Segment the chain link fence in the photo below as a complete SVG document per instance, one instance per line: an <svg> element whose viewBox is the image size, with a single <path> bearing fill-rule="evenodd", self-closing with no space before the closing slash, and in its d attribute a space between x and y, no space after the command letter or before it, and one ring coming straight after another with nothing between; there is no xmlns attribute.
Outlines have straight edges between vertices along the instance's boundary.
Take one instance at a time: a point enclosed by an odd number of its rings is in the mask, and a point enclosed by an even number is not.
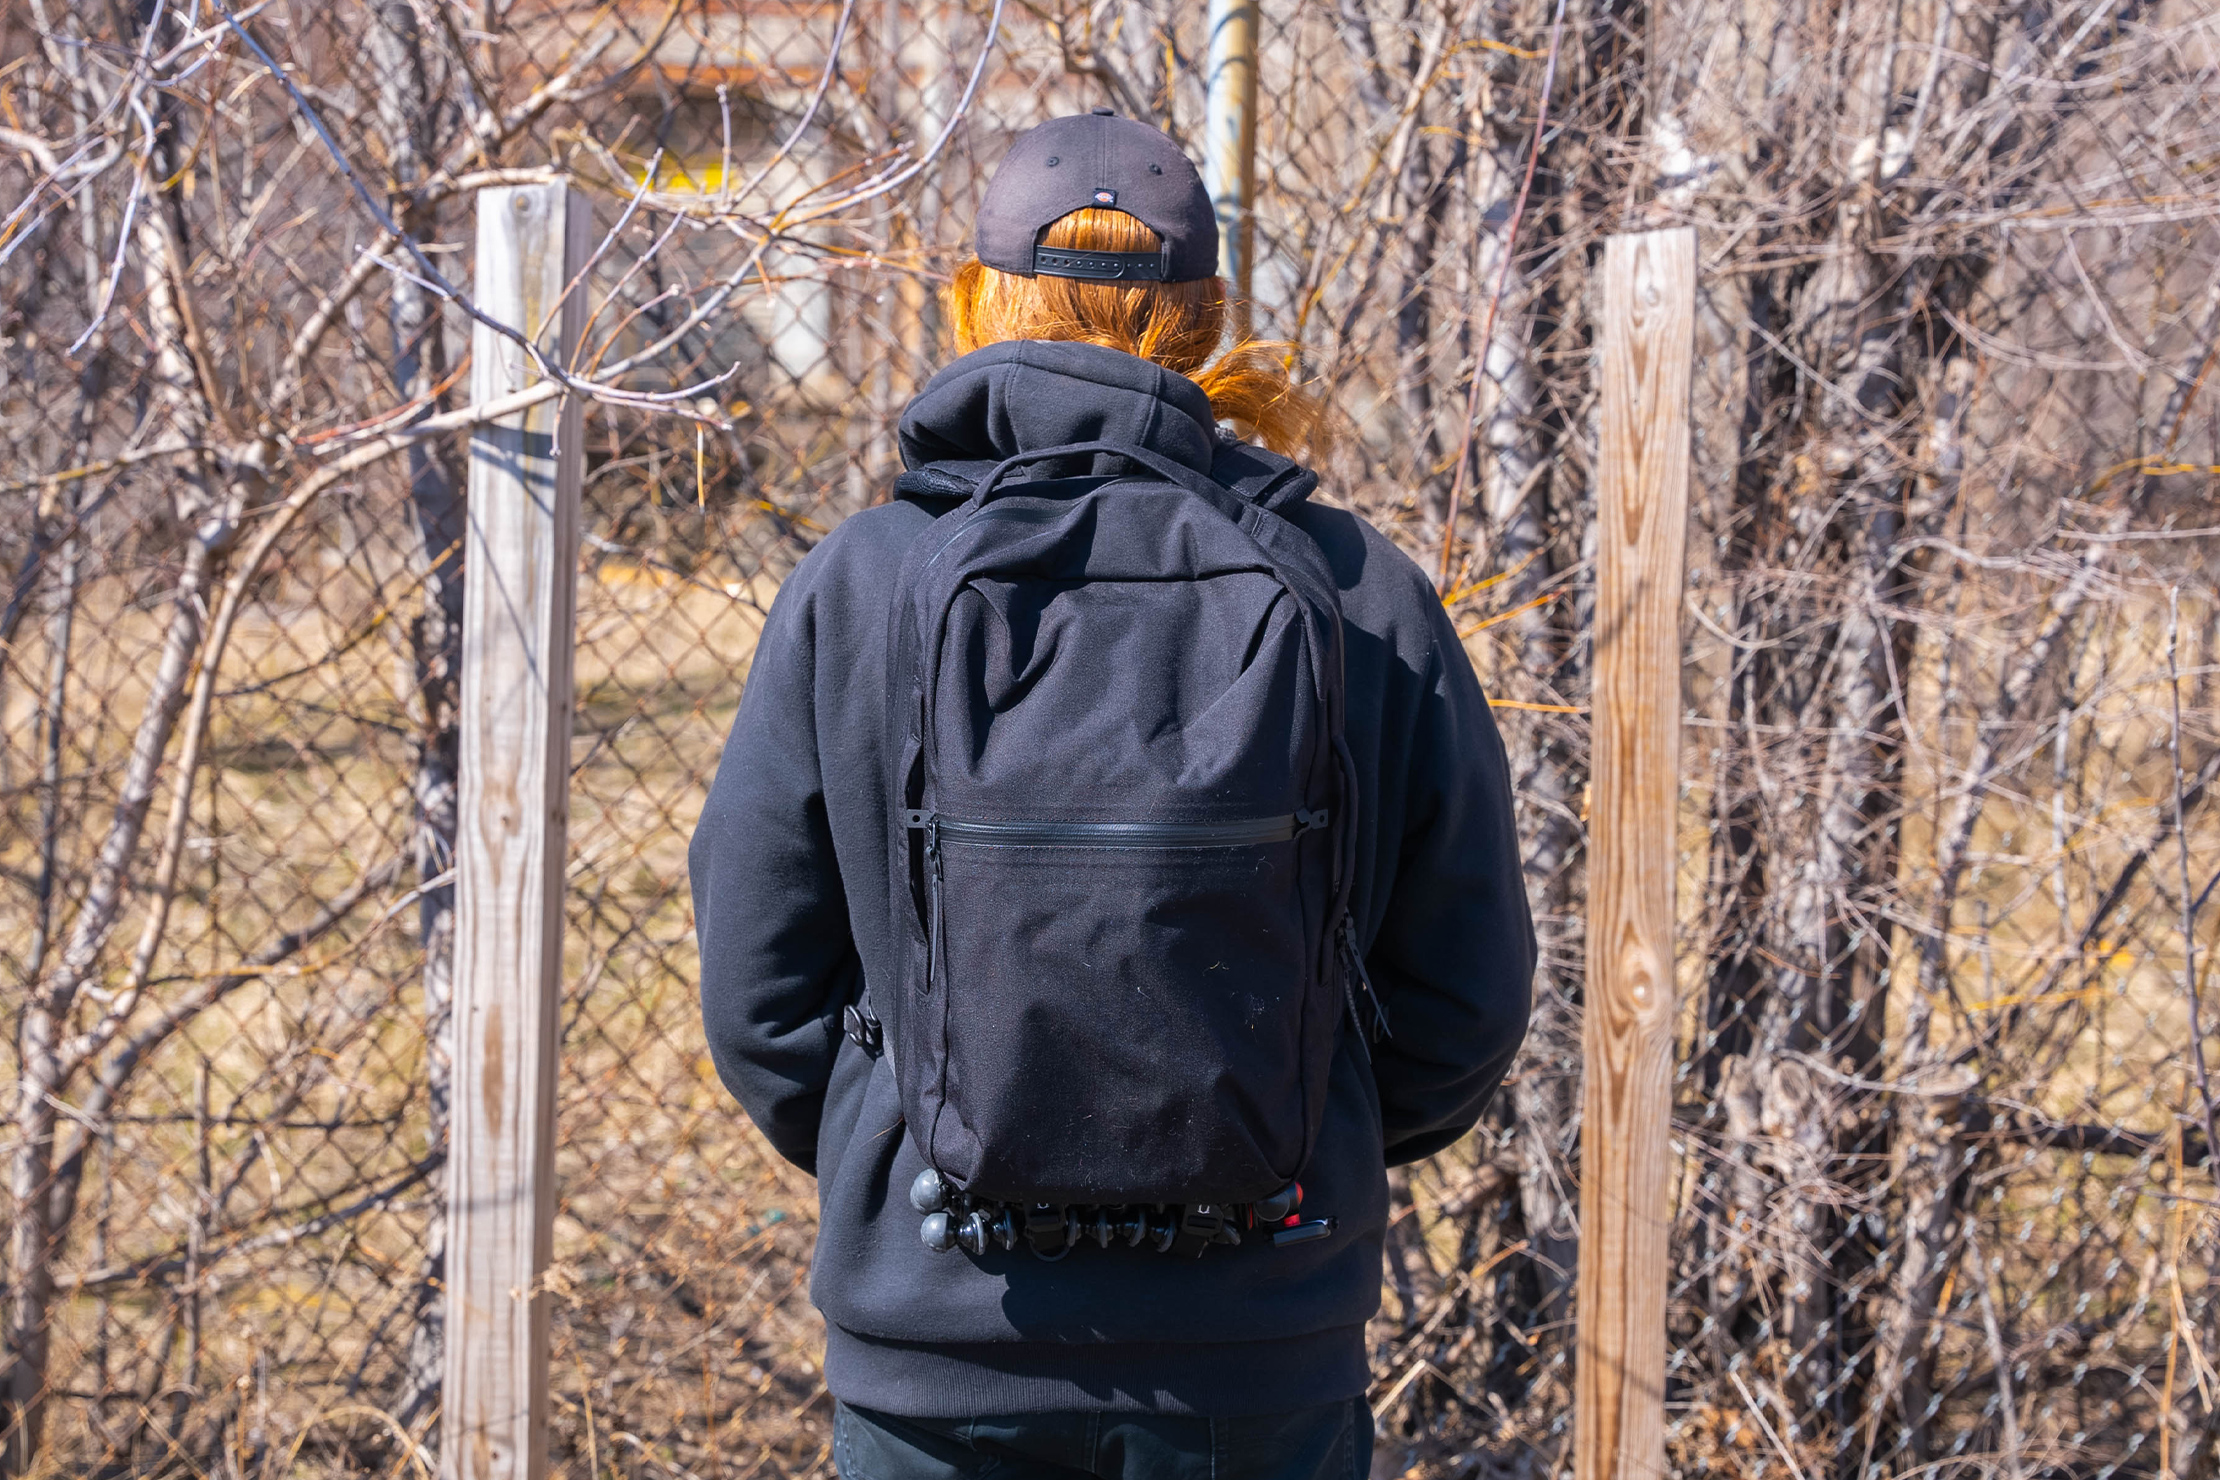
<svg viewBox="0 0 2220 1480"><path fill-rule="evenodd" d="M2220 356L2220 24L2198 6L1573 0L1263 5L1254 318L1334 401L1324 494L1378 521L1443 585L1511 749L1544 958L1530 1043L1480 1133L1397 1174L1375 1364L1381 1474L1553 1476L1570 1472L1598 262L1604 233L1683 222L1700 228L1696 506L1689 568L1668 1459L1679 1476L2220 1476L2215 916ZM715 1082L700 1038L683 851L780 578L842 516L886 495L900 407L948 353L938 304L986 173L1018 130L1103 101L1197 139L1204 98L1202 16L1161 0L1026 5L537 0L0 5L0 497L0 860L9 1035L2 1467L10 1474L421 1474L436 1464L458 646L472 190L560 171L598 193L588 351L570 370L588 401L553 1308L556 1467L570 1476L829 1475L830 1412L806 1290L815 1190L770 1155Z"/></svg>

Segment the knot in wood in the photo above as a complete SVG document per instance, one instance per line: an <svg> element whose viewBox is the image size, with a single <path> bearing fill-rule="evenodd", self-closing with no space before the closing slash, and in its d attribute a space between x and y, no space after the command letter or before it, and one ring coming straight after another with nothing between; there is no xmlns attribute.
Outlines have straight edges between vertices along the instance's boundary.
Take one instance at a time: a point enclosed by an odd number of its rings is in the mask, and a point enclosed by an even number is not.
<svg viewBox="0 0 2220 1480"><path fill-rule="evenodd" d="M1646 1011L1656 1005L1658 974L1654 953L1645 945L1631 945L1622 951L1619 964L1619 973L1628 1000L1636 1009Z"/></svg>

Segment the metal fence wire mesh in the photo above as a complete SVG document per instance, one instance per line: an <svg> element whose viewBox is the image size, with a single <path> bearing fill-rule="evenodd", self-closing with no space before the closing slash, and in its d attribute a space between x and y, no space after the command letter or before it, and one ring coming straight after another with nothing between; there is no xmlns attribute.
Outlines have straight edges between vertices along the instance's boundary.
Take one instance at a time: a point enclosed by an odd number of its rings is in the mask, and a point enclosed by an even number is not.
<svg viewBox="0 0 2220 1480"><path fill-rule="evenodd" d="M1382 1475L1570 1474L1598 268L1606 232L1679 223L1700 230L1695 519L1688 576L1668 1455L1679 1476L2220 1476L2213 957L2220 770L2220 388L2220 21L2195 3L2058 6L2039 0L1268 0L1262 5L1253 311L1335 407L1324 495L1366 513L1437 573L1510 745L1544 959L1530 1044L1479 1133L1395 1178L1386 1285L1372 1335ZM814 1187L771 1156L713 1079L700 1036L683 850L781 576L847 513L887 495L899 408L949 352L939 303L986 173L1018 130L1103 101L1197 140L1205 95L1202 8L1159 1L735 3L731 0L261 0L0 3L0 559L0 898L10 1031L0 1465L9 1475L399 1475L436 1462L455 773L473 190L560 172L597 194L591 330L573 373L588 404L552 1317L556 1468L572 1476L825 1476L831 1423L806 1288Z"/></svg>

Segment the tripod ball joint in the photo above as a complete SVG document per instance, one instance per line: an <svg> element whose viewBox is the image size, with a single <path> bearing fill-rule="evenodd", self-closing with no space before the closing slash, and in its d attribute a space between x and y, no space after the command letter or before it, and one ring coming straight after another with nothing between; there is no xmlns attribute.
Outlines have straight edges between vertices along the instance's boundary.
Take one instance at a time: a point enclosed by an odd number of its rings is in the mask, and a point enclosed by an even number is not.
<svg viewBox="0 0 2220 1480"><path fill-rule="evenodd" d="M919 1173L910 1187L909 1198L912 1207L921 1214L930 1215L946 1209L949 1204L949 1190L945 1180L937 1170L928 1168Z"/></svg>
<svg viewBox="0 0 2220 1480"><path fill-rule="evenodd" d="M1252 1205L1255 1218L1260 1223L1279 1224L1299 1209L1302 1201L1302 1189L1299 1182L1291 1182L1284 1187Z"/></svg>
<svg viewBox="0 0 2220 1480"><path fill-rule="evenodd" d="M920 1229L921 1240L927 1248L936 1252L945 1253L956 1246L957 1236L949 1215L944 1211L934 1211L923 1219Z"/></svg>

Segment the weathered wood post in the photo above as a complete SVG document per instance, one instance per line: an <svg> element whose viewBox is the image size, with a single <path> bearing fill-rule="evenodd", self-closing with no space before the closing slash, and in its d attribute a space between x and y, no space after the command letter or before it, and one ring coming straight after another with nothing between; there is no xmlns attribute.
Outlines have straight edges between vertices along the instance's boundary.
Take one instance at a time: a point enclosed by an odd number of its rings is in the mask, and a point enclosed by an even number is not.
<svg viewBox="0 0 2220 1480"><path fill-rule="evenodd" d="M1653 1480L1662 1477L1674 971L1674 894L1681 690L1680 614L1688 492L1696 247L1692 229L1612 236L1605 252L1587 946L1575 1446L1576 1480Z"/></svg>
<svg viewBox="0 0 2220 1480"><path fill-rule="evenodd" d="M547 1473L547 1309L540 1283L550 1256L553 1203L553 1122L563 910L582 430L577 400L563 397L478 429L470 447L462 650L453 1097L448 1184L442 1468L449 1480L538 1480ZM481 190L479 194L474 298L486 316L520 329L558 362L566 361L585 323L583 290L556 306L587 256L591 209L584 198L561 183ZM472 399L479 402L524 389L540 378L521 346L481 324L473 330Z"/></svg>

